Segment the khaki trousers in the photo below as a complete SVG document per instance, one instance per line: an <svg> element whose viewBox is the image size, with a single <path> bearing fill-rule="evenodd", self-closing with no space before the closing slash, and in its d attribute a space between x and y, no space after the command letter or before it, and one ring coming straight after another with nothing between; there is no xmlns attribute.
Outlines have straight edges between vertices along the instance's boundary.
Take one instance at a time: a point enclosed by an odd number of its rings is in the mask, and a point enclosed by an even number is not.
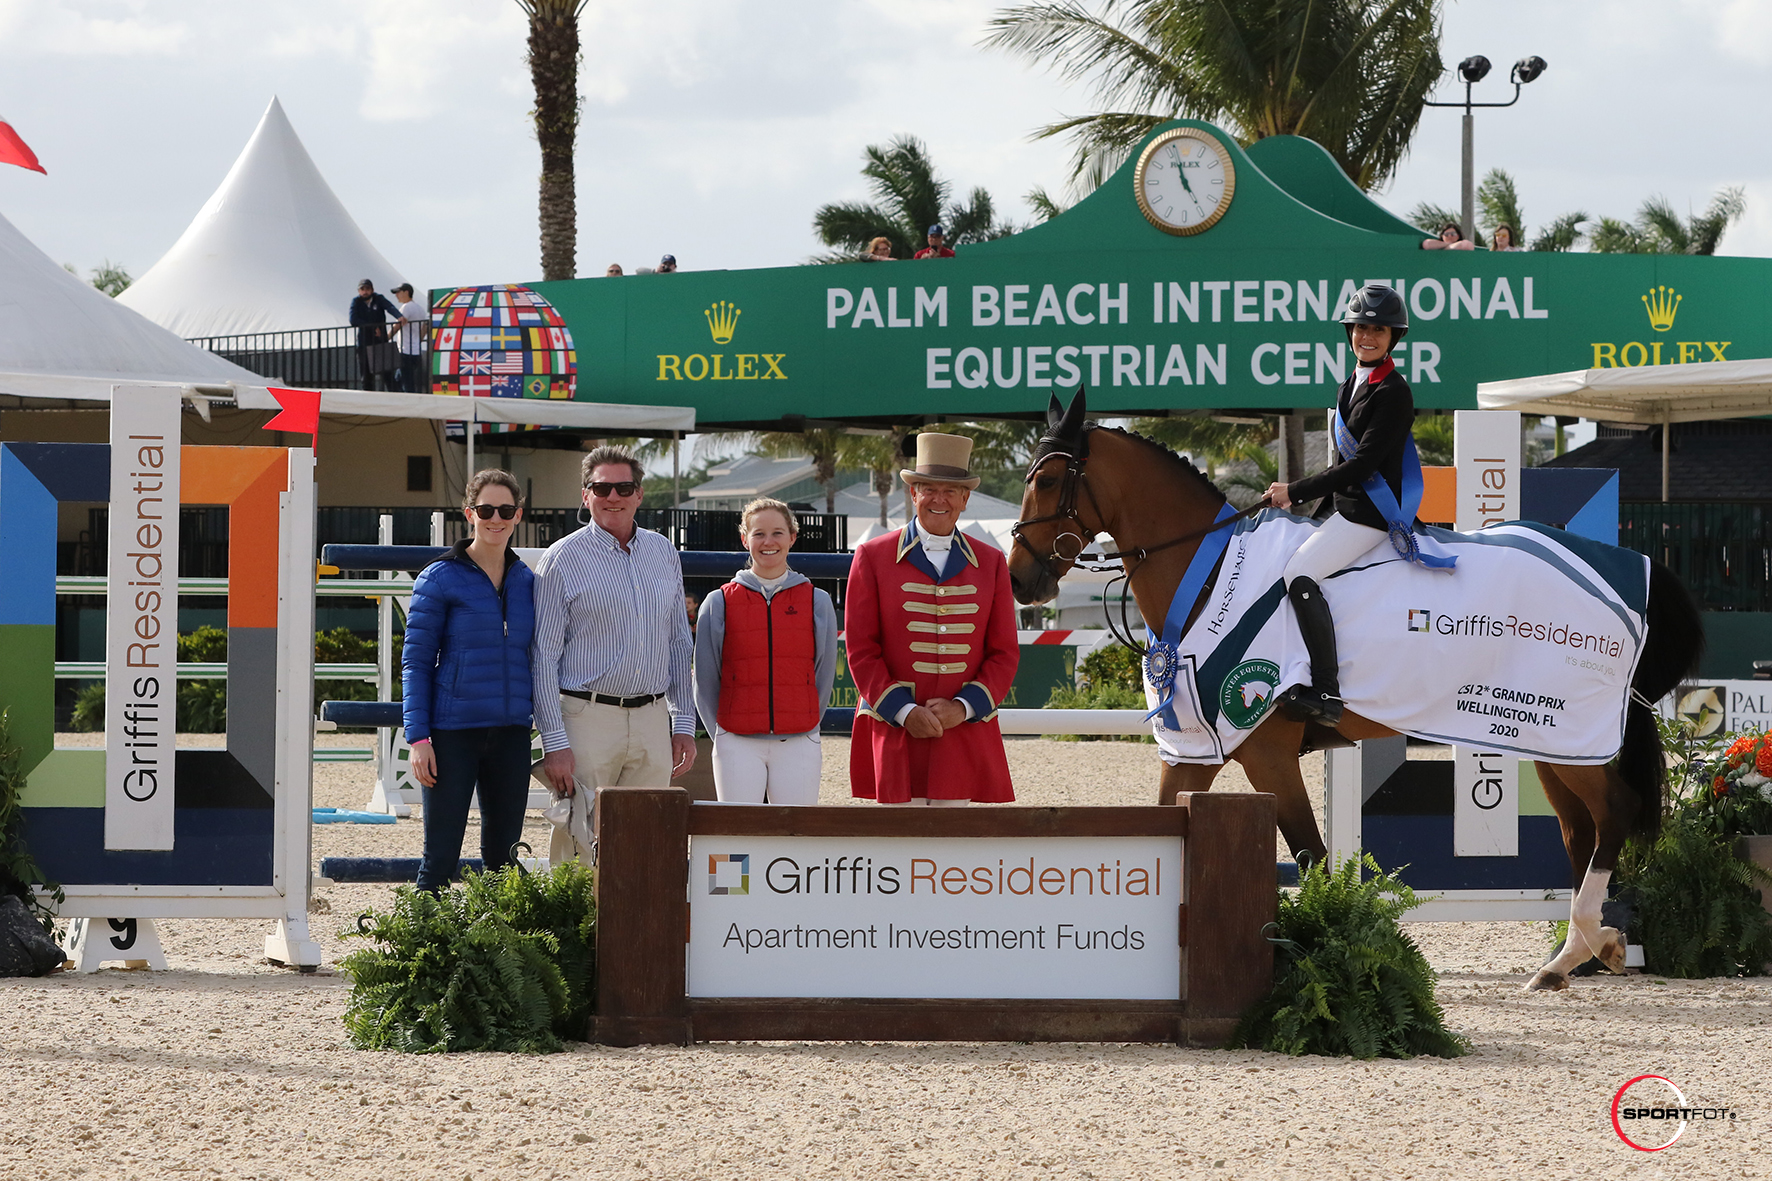
<svg viewBox="0 0 1772 1181"><path fill-rule="evenodd" d="M632 709L596 703L562 694L561 705L565 731L574 756L576 777L588 787L625 786L669 787L672 781L671 717L667 703L663 699Z"/></svg>

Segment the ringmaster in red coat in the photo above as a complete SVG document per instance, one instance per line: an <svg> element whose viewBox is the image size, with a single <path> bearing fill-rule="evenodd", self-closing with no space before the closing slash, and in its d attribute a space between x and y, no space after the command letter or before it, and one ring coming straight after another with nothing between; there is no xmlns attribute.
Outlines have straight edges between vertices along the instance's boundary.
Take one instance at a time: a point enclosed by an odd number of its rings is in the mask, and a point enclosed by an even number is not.
<svg viewBox="0 0 1772 1181"><path fill-rule="evenodd" d="M1014 797L996 713L1012 682L1020 657L1006 558L993 546L974 543L958 530L958 520L979 480L968 472L971 439L925 431L917 436L916 468L902 470L916 514L904 529L865 542L856 551L846 589L845 640L850 670L859 692L851 754L852 794L887 804L947 805L1010 802Z"/></svg>

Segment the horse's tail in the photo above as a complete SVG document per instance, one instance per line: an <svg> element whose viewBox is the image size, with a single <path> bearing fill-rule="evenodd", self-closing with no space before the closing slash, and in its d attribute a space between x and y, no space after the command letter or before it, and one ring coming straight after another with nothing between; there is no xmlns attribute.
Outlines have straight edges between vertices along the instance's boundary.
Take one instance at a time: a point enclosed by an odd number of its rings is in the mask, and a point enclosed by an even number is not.
<svg viewBox="0 0 1772 1181"><path fill-rule="evenodd" d="M1651 559L1646 641L1632 683L1633 694L1627 705L1625 733L1616 767L1639 801L1633 833L1651 840L1659 831L1663 813L1666 772L1664 754L1652 706L1695 672L1706 643L1700 613L1686 588L1671 569Z"/></svg>

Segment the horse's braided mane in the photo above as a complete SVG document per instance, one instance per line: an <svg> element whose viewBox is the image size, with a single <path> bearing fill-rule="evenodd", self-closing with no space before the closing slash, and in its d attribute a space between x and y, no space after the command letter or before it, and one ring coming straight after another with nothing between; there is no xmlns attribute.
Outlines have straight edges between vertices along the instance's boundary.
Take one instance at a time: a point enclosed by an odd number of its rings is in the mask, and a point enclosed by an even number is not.
<svg viewBox="0 0 1772 1181"><path fill-rule="evenodd" d="M1085 434L1091 430L1104 431L1127 438L1155 451L1182 470L1186 476L1197 482L1220 503L1228 499L1221 489L1187 458L1156 439L1125 428L1105 426L1093 421L1087 421L1083 429ZM1040 440L1031 464L1036 468L1044 459L1055 451L1069 451L1073 442L1048 435Z"/></svg>

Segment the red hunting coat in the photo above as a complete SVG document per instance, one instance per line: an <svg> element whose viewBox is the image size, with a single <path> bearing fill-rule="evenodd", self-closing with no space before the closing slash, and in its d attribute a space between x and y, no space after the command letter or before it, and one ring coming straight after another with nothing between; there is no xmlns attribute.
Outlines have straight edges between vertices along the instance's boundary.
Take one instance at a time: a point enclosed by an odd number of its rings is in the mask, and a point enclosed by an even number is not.
<svg viewBox="0 0 1772 1181"><path fill-rule="evenodd" d="M1020 657L1007 559L996 549L957 533L944 578L937 579L919 543L914 521L904 529L867 541L856 550L846 588L845 639L850 672L859 691L851 755L852 794L895 804L915 798L966 799L983 803L1011 802L1015 799L995 711L1010 689ZM975 717L935 739L915 739L892 720L907 705L944 697L970 702Z"/></svg>

